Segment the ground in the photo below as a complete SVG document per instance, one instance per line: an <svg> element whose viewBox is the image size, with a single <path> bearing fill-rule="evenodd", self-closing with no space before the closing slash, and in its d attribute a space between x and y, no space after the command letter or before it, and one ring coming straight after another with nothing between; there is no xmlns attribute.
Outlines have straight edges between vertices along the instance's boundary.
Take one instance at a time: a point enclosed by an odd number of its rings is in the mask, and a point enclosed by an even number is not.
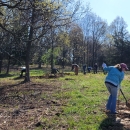
<svg viewBox="0 0 130 130"><path fill-rule="evenodd" d="M42 116L45 118L51 118L51 116L56 115L57 115L60 113L59 106L63 105L62 104L62 102L58 100L55 100L52 96L52 94L58 92L60 84L50 85L45 84L41 83L33 83L35 82L24 83L20 82L20 83L14 85L10 85L6 83L2 83L2 87L0 89L0 130L31 130L35 129L41 125L40 122ZM54 106L53 110L51 110L52 108L52 106Z"/></svg>
<svg viewBox="0 0 130 130"><path fill-rule="evenodd" d="M109 114L110 113L105 111L105 108L102 107L101 110L105 112L107 116L107 118L103 121L101 125L102 125L102 129L100 130L130 130L130 108L126 107L126 104L122 103L119 101L117 101L117 110L118 114L115 115ZM108 123L106 126L103 124L110 121L112 121L112 123L108 128Z"/></svg>
<svg viewBox="0 0 130 130"><path fill-rule="evenodd" d="M33 130L40 126L45 130L49 129L48 128L52 129L63 130L68 130L67 126L61 125L57 126L56 125L54 129L52 124L52 126L48 126L46 127L47 124L43 124L44 121L41 122L41 117L44 117L44 119L50 119L54 116L59 116L62 112L61 107L59 107L64 105L63 101L59 99L55 99L52 95L59 92L61 88L60 87L60 83L53 85L55 84L50 84L48 85L43 83L39 83L33 82L33 79L31 79L31 82L27 83L23 83L21 82L17 84L13 85L3 83L1 88L0 89L0 130ZM115 115L115 116L108 114L108 118L107 118L102 122L101 127L102 125L102 130L130 130L130 113L129 108L127 108L125 104L118 101L117 108L119 114ZM103 125L106 120L108 121L112 119L113 120L113 124L109 126L110 127ZM101 109L105 112L105 109L102 107ZM54 76L54 82L55 80L56 76L55 78ZM40 78L42 77L38 77L36 78Z"/></svg>

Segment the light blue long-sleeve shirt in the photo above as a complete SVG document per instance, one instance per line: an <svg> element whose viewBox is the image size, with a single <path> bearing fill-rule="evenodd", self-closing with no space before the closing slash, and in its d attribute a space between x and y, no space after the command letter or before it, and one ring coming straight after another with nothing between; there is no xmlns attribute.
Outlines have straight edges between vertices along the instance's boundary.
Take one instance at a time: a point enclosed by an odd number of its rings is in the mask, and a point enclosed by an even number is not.
<svg viewBox="0 0 130 130"><path fill-rule="evenodd" d="M107 74L105 81L110 82L115 85L118 86L120 86L121 82L124 78L124 72L123 71L119 71L118 69L113 66L107 66L109 67L105 67L104 70L108 72L108 76Z"/></svg>

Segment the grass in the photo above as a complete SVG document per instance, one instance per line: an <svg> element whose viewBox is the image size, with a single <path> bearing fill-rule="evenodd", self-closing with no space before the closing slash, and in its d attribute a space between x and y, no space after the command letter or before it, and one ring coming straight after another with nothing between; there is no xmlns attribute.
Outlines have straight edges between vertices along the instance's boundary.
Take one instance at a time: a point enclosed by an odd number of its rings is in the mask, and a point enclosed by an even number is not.
<svg viewBox="0 0 130 130"><path fill-rule="evenodd" d="M69 125L69 129L83 129L87 130L94 129L98 129L103 118L105 118L105 114L103 114L100 110L101 105L102 103L106 98L99 96L99 95L107 89L104 87L103 80L104 76L102 74L99 78L99 74L96 75L92 74L82 75L84 74L80 74L77 76L73 76L74 80L67 81L67 83L68 85L63 86L63 88L68 90L67 92L63 93L62 94L62 98L67 98L68 102L66 107L63 108L65 116L62 116L62 118L66 119L66 121ZM70 78L69 76L68 78Z"/></svg>
<svg viewBox="0 0 130 130"><path fill-rule="evenodd" d="M62 107L60 106L61 111L62 109L62 114L51 117L51 119L47 119L46 117L42 117L41 121L45 124L44 128L48 129L52 129L60 126L64 127L68 130L102 130L103 127L106 127L112 125L111 120L107 118L106 114L101 110L105 108L105 104L108 97L108 92L104 84L104 82L106 75L100 72L99 74L88 73L84 75L80 72L79 75L75 76L73 72L69 72L72 74L70 75L66 75L63 77L53 79L55 80L49 79L34 79L33 82L43 82L48 84L52 84L53 81L55 85L56 84L60 83L61 84L59 93L55 93L51 95L53 98L61 100L64 105ZM126 98L130 98L129 94L130 90L130 76L128 71L125 76L125 78L122 83L122 89L125 94ZM38 76L43 75L43 71L41 70L31 70L30 75L33 76ZM6 76L8 77L3 76L1 81L4 82L12 82L9 80L15 78L16 75L15 75L11 77ZM120 95L119 94L119 99L123 102L125 102L122 96ZM43 98L47 98L47 95L43 94L40 96ZM43 128L40 126L35 130L40 130ZM13 83L15 82L17 81L13 81Z"/></svg>
<svg viewBox="0 0 130 130"><path fill-rule="evenodd" d="M100 128L100 126L108 126L111 124L111 120L107 118L106 114L103 112L101 108L106 106L105 105L106 101L108 97L108 93L104 84L105 76L107 76L101 73L96 74L92 74L92 73L84 75L81 73L77 76L68 76L67 78L74 79L72 80L68 80L66 85L61 87L69 91L67 91L62 93L62 98L67 98L67 107L65 107L63 108L65 116L62 116L63 119L66 120L70 130L74 129L85 130L99 130ZM129 73L127 73L122 83L122 88L127 97L128 97L130 91L129 84L130 86L129 79ZM122 96L120 94L120 100L123 100ZM63 77L62 81L63 83L63 79L64 79Z"/></svg>

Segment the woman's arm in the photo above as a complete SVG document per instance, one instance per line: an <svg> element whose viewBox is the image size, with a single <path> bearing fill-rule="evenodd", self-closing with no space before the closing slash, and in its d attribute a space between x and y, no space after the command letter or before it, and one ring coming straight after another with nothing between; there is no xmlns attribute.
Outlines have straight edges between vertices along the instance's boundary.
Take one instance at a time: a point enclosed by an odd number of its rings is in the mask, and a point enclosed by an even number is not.
<svg viewBox="0 0 130 130"><path fill-rule="evenodd" d="M110 71L113 67L114 69L114 66L110 66L102 68L106 71Z"/></svg>

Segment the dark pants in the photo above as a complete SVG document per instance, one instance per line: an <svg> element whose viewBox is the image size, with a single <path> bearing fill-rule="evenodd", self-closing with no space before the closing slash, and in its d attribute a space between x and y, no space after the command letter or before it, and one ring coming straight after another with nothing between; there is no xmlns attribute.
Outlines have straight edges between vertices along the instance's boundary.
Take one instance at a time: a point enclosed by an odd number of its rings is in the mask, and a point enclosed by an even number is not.
<svg viewBox="0 0 130 130"><path fill-rule="evenodd" d="M91 70L90 68L87 69L88 71L89 74Z"/></svg>
<svg viewBox="0 0 130 130"><path fill-rule="evenodd" d="M58 71L59 73L58 69L53 68L51 71L51 74L57 75L56 74Z"/></svg>
<svg viewBox="0 0 130 130"><path fill-rule="evenodd" d="M24 72L25 73L26 73L26 69L25 69L21 70L20 78L21 77L22 77Z"/></svg>
<svg viewBox="0 0 130 130"><path fill-rule="evenodd" d="M83 73L86 74L86 68L83 68Z"/></svg>
<svg viewBox="0 0 130 130"><path fill-rule="evenodd" d="M94 74L97 73L97 69L94 69Z"/></svg>

